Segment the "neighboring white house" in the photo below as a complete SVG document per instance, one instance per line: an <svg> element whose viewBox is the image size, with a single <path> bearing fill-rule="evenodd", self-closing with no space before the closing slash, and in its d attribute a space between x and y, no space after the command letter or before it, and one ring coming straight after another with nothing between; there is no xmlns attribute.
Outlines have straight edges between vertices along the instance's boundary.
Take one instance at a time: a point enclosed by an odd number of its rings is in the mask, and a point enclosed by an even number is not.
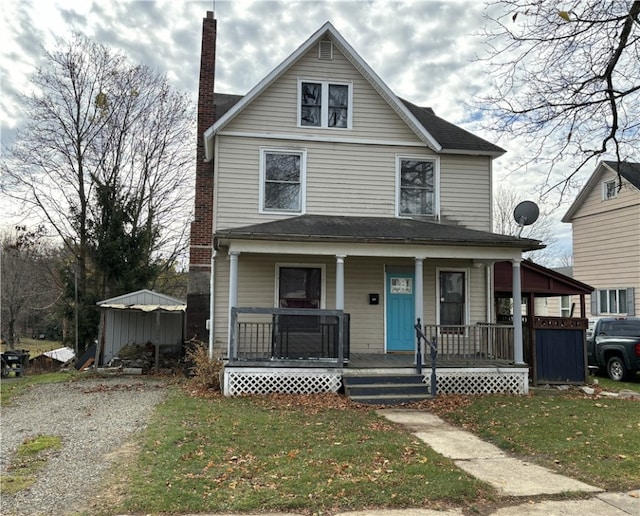
<svg viewBox="0 0 640 516"><path fill-rule="evenodd" d="M293 326L298 333L324 327L318 320L306 319L306 329L286 317L284 310L325 309L327 321L342 312L350 315L345 329L351 354L414 353L416 318L424 324L465 328L493 321L492 263L509 259L519 266L522 252L543 247L540 242L492 233L492 163L504 150L437 116L432 109L398 98L330 23L326 23L244 96L216 94L216 121L204 134L205 158L213 164L213 229L211 341L214 352L231 359L326 358L326 352L287 348L281 335ZM192 235L208 220L198 214L198 202ZM237 341L241 336L249 348L239 351ZM203 261L194 273L201 274L209 264ZM203 248L192 243L192 253ZM247 309L239 314L231 309Z"/></svg>
<svg viewBox="0 0 640 516"><path fill-rule="evenodd" d="M596 288L586 311L591 319L606 315L622 315L635 316L640 305L640 164L623 162L618 168L617 162L603 160L598 165L563 218L563 222L572 223L573 243L573 277Z"/></svg>

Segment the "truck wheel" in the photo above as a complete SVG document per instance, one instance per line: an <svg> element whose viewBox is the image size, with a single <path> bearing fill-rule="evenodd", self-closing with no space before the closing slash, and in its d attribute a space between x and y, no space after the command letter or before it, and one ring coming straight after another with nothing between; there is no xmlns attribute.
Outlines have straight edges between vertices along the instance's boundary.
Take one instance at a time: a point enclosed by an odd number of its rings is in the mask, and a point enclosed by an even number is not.
<svg viewBox="0 0 640 516"><path fill-rule="evenodd" d="M611 380L616 381L620 381L624 380L627 376L627 369L621 357L615 356L610 358L607 365L607 373Z"/></svg>

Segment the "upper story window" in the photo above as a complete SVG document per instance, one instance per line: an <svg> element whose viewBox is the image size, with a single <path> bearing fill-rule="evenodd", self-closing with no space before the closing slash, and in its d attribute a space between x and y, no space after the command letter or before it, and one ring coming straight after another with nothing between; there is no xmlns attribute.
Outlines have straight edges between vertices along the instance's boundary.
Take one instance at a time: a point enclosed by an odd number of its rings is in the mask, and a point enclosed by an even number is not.
<svg viewBox="0 0 640 516"><path fill-rule="evenodd" d="M608 200L617 197L617 190L618 192L616 181L612 180L613 181L607 181L603 183L603 200Z"/></svg>
<svg viewBox="0 0 640 516"><path fill-rule="evenodd" d="M343 83L324 81L306 81L300 80L298 84L299 110L298 121L300 126L308 127L335 128L351 129L352 116L352 85L348 83Z"/></svg>
<svg viewBox="0 0 640 516"><path fill-rule="evenodd" d="M262 148L261 153L261 167L260 172L261 180L260 201L261 211L268 212L303 213L305 205L306 150L290 150L270 149Z"/></svg>
<svg viewBox="0 0 640 516"><path fill-rule="evenodd" d="M398 157L397 162L397 214L401 216L423 215L428 216L437 216L438 210L437 190L438 174L437 160L420 158L418 159Z"/></svg>

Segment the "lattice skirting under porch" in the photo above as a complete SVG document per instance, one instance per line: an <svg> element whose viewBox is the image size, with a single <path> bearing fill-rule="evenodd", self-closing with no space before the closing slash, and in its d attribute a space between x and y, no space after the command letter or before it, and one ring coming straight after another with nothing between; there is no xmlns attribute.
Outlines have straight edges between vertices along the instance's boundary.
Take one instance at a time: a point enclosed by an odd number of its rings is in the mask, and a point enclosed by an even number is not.
<svg viewBox="0 0 640 516"><path fill-rule="evenodd" d="M500 393L522 395L528 394L528 368L438 368L436 372L438 394L464 394L468 395ZM431 370L423 370L425 384L430 385Z"/></svg>
<svg viewBox="0 0 640 516"><path fill-rule="evenodd" d="M335 393L340 389L342 382L342 372L338 369L326 369L306 368L302 369L290 368L234 368L226 367L224 373L224 395L231 396L245 394L267 394L276 393L299 394Z"/></svg>

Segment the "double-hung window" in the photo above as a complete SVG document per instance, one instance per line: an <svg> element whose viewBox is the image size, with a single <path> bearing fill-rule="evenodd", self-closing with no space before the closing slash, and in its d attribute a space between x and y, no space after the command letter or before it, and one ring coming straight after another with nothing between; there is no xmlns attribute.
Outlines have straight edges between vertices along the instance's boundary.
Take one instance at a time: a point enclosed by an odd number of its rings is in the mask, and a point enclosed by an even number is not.
<svg viewBox="0 0 640 516"><path fill-rule="evenodd" d="M306 150L290 150L270 149L262 148L261 153L261 182L260 201L261 211L270 212L303 213L305 206L305 186Z"/></svg>
<svg viewBox="0 0 640 516"><path fill-rule="evenodd" d="M610 314L626 313L627 309L627 289L598 289L599 299L599 313L612 313Z"/></svg>
<svg viewBox="0 0 640 516"><path fill-rule="evenodd" d="M417 159L398 157L397 162L398 175L397 182L397 212L399 216L412 216L416 215L437 216L437 159Z"/></svg>
<svg viewBox="0 0 640 516"><path fill-rule="evenodd" d="M298 121L299 125L303 127L337 128L350 129L352 124L352 85L348 83L341 83L325 81L311 81L299 80L298 85L299 110Z"/></svg>

